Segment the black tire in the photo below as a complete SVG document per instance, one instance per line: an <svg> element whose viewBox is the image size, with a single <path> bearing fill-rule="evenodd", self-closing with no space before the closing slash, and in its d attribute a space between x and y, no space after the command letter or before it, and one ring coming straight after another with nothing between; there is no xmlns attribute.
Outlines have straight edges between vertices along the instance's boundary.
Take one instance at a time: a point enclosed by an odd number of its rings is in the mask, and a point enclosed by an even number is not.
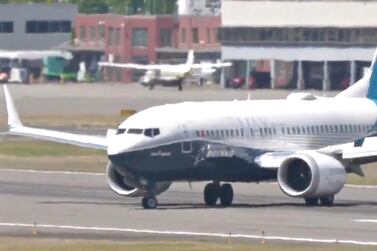
<svg viewBox="0 0 377 251"><path fill-rule="evenodd" d="M178 83L178 90L180 91L184 90L183 89L181 82L179 85Z"/></svg>
<svg viewBox="0 0 377 251"><path fill-rule="evenodd" d="M334 199L334 195L330 195L332 196L321 197L320 200L320 202L322 206L326 206L329 207L333 205Z"/></svg>
<svg viewBox="0 0 377 251"><path fill-rule="evenodd" d="M222 206L230 206L232 204L233 198L233 189L231 185L231 184L226 183L226 184L221 185L220 190L220 201Z"/></svg>
<svg viewBox="0 0 377 251"><path fill-rule="evenodd" d="M153 90L154 88L154 84L150 83L149 86L149 90Z"/></svg>
<svg viewBox="0 0 377 251"><path fill-rule="evenodd" d="M212 206L216 205L217 199L218 201L219 194L219 190L220 190L218 185L213 183L210 183L206 185L204 191L204 200L206 205L208 206Z"/></svg>
<svg viewBox="0 0 377 251"><path fill-rule="evenodd" d="M318 204L318 200L319 202L318 198L305 198L305 201L306 205L311 207L319 205Z"/></svg>
<svg viewBox="0 0 377 251"><path fill-rule="evenodd" d="M143 197L142 201L142 205L144 209L153 209L157 207L158 203L156 197L152 196L147 196Z"/></svg>

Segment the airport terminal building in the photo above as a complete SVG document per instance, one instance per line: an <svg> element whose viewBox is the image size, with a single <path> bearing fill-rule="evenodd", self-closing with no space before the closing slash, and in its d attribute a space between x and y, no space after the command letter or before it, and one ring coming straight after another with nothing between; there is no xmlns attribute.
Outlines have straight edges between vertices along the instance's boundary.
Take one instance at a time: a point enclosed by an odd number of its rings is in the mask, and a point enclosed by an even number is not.
<svg viewBox="0 0 377 251"><path fill-rule="evenodd" d="M235 61L234 68L230 71L225 72L224 83L228 82L236 76L244 76L247 84L251 79L255 88L286 88L309 89L343 89L362 76L365 69L369 65L374 53L377 43L377 1L272 1L250 0L222 0L222 26L218 35L222 45L222 59Z"/></svg>

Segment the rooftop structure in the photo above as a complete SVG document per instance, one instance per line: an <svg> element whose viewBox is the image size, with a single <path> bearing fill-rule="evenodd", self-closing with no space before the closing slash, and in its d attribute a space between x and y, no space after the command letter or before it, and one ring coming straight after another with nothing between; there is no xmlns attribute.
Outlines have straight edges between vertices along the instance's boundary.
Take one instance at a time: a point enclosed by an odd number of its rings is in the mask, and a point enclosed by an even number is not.
<svg viewBox="0 0 377 251"><path fill-rule="evenodd" d="M362 75L364 69L374 52L377 42L377 20L375 16L377 5L377 1L291 1L226 0L222 1L222 27L219 34L219 38L222 43L222 57L226 60L240 60L240 65L236 73L249 77L251 71L258 71L258 61L268 61L270 66L262 70L270 74L267 79L271 83L262 85L275 88L289 86L301 89L307 88L326 89L343 89ZM277 73L287 71L291 72L282 85L277 83Z"/></svg>

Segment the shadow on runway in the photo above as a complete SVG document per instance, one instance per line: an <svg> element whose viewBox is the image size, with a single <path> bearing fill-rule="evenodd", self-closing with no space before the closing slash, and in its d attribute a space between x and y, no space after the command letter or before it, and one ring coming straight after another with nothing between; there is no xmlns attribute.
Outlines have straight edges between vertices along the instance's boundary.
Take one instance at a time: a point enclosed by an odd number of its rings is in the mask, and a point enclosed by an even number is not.
<svg viewBox="0 0 377 251"><path fill-rule="evenodd" d="M320 206L309 207L302 203L295 203L291 202L283 203L276 203L254 204L249 204L243 203L233 204L227 207L219 205L213 206L214 207L209 207L204 204L198 203L199 204L189 203L180 203L182 204L174 203L160 203L155 210L172 210L176 209L180 210L201 209L224 209L228 208L233 209L231 208L242 209L273 208L314 208L312 209L319 208L349 208L361 206L368 206L377 207L377 202L365 201L367 202L345 202L335 203L332 207ZM140 207L139 210L143 210Z"/></svg>
<svg viewBox="0 0 377 251"><path fill-rule="evenodd" d="M216 209L235 208L241 209L274 208L337 208L349 208L363 206L377 207L377 202L373 201L342 201L338 203L335 203L332 207L320 206L309 207L302 203L297 202L297 203L292 202L255 204L237 203L231 205L227 207L218 205L211 207L207 206L202 203L160 203L155 210L181 210L204 209ZM80 205L86 205L109 206L120 206L131 207L137 210L144 210L141 206L139 202L109 202L87 201L41 201L36 204L57 205L65 204Z"/></svg>
<svg viewBox="0 0 377 251"><path fill-rule="evenodd" d="M73 205L88 205L107 206L139 206L140 204L141 203L131 202L105 202L87 201L39 201L41 202L37 202L37 204L54 205L72 204Z"/></svg>

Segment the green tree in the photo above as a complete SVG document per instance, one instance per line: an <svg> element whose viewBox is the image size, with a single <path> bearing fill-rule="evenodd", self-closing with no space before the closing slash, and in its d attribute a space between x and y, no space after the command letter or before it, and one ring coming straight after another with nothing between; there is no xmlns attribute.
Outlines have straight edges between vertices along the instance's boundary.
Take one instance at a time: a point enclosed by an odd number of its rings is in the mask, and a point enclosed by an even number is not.
<svg viewBox="0 0 377 251"><path fill-rule="evenodd" d="M78 9L80 13L85 13L89 14L98 13L108 13L109 11L109 7L105 1L91 0L72 0L71 3L74 3L78 5Z"/></svg>

